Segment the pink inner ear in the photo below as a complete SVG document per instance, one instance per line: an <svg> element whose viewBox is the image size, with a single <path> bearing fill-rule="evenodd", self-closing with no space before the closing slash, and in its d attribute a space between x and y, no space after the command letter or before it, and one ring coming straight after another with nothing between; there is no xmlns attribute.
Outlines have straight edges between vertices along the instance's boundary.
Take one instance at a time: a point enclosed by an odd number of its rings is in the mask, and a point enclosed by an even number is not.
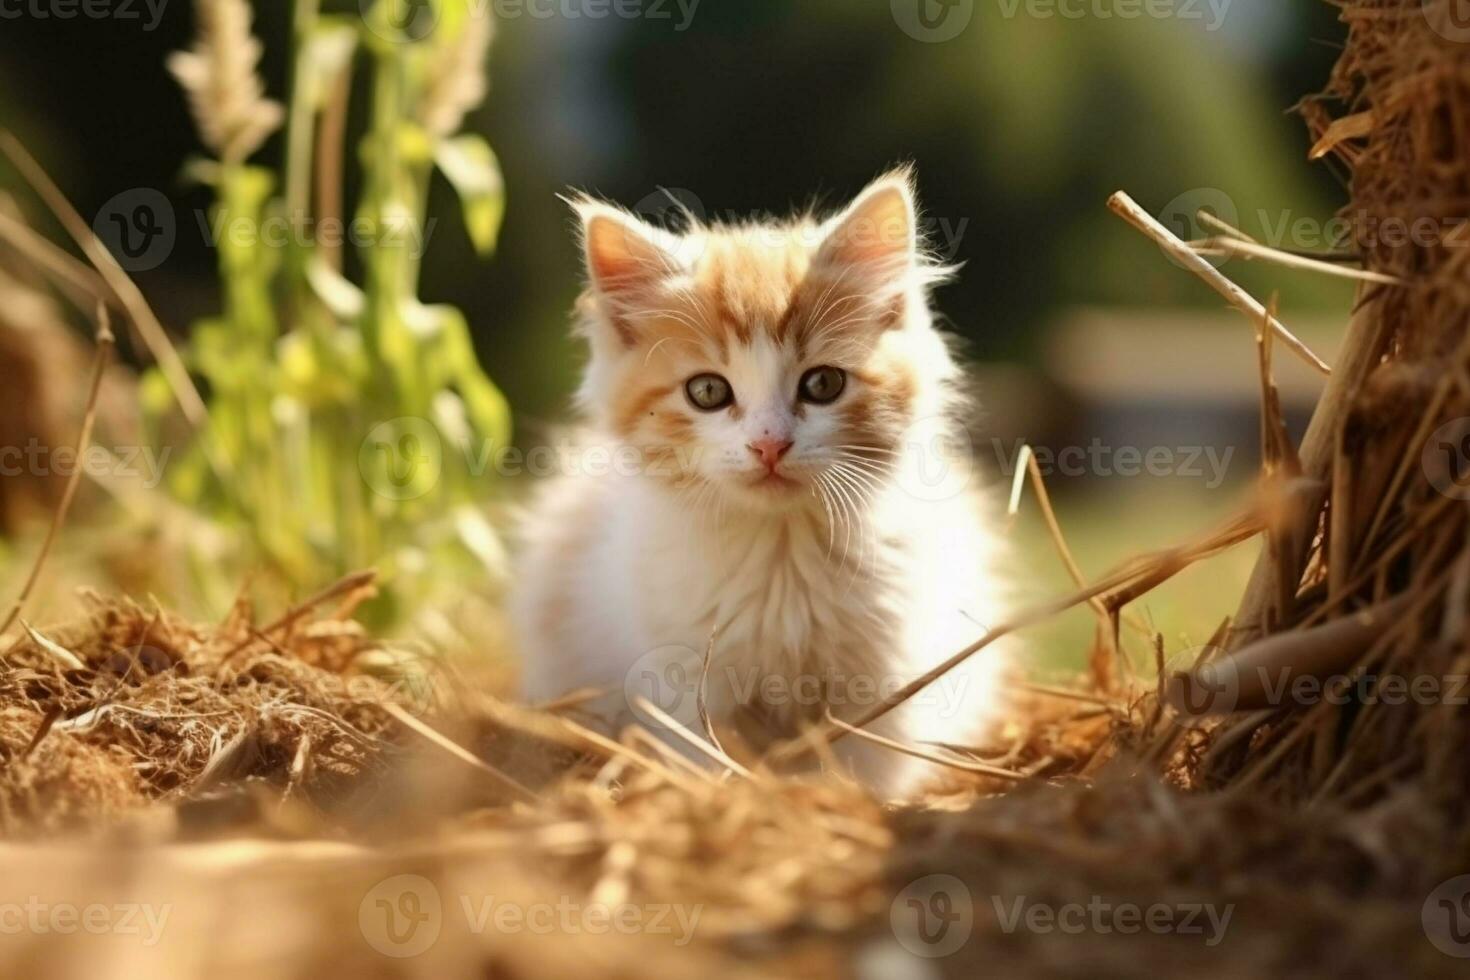
<svg viewBox="0 0 1470 980"><path fill-rule="evenodd" d="M907 196L897 186L883 186L868 193L858 200L830 233L823 248L824 258L834 262L850 264L888 264L908 261L914 248L914 226L912 209Z"/></svg>
<svg viewBox="0 0 1470 980"><path fill-rule="evenodd" d="M605 293L616 295L644 288L668 272L669 258L634 226L632 220L598 213L589 218L586 225L586 258L590 275L598 289Z"/></svg>

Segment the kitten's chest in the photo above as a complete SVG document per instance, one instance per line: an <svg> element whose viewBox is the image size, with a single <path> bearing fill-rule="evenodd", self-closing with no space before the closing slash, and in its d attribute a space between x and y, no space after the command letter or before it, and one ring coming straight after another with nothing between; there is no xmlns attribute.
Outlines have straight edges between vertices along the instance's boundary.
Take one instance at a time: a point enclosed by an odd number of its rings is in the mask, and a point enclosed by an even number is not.
<svg viewBox="0 0 1470 980"><path fill-rule="evenodd" d="M817 524L774 520L741 528L677 534L657 550L664 556L646 573L659 584L646 594L647 621L657 641L703 645L716 627L721 654L779 671L837 659L871 663L883 646L894 641L903 607L896 588L902 556L901 544L883 540L875 531L849 541Z"/></svg>

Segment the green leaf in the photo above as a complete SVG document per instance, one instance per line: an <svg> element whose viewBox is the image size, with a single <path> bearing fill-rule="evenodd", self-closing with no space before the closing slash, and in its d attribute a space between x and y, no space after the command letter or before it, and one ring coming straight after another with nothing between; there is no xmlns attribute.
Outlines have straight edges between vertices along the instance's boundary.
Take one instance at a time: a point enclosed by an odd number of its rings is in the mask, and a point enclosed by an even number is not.
<svg viewBox="0 0 1470 980"><path fill-rule="evenodd" d="M421 368L426 383L430 389L452 388L463 404L465 415L476 435L488 441L494 450L506 446L511 437L511 412L505 397L483 371L474 352L469 325L458 308L447 305L418 305L409 319L418 323L416 331L424 345Z"/></svg>
<svg viewBox="0 0 1470 980"><path fill-rule="evenodd" d="M172 386L166 376L158 368L149 368L143 372L139 387L139 392L142 409L146 416L152 419L162 418L173 406L175 402Z"/></svg>
<svg viewBox="0 0 1470 980"><path fill-rule="evenodd" d="M508 445L511 435L511 413L507 400L480 367L472 345L470 330L462 314L454 307L442 307L446 310L444 337L446 360L455 388L463 399L468 417L475 429L497 449Z"/></svg>
<svg viewBox="0 0 1470 980"><path fill-rule="evenodd" d="M435 147L435 161L441 171L455 189L460 199L467 230L477 252L482 255L493 254L504 212L504 186L498 161L490 147L483 138L470 133L442 140Z"/></svg>
<svg viewBox="0 0 1470 980"><path fill-rule="evenodd" d="M318 255L309 260L306 270L307 281L313 292L333 315L343 321L354 321L361 316L365 307L365 296L355 284L345 278L322 257Z"/></svg>

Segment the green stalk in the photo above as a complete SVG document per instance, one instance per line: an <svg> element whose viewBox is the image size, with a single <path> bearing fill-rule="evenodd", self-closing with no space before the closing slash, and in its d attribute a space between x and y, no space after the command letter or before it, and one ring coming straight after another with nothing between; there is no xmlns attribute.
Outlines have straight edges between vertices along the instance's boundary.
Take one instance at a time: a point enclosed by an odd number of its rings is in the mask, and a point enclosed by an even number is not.
<svg viewBox="0 0 1470 980"><path fill-rule="evenodd" d="M314 111L309 102L310 91L304 81L310 71L309 57L310 40L318 24L320 0L295 0L292 41L294 54L291 76L285 157L283 165L287 219L293 229L306 226L310 215L310 187L312 164ZM294 299L301 292L311 248L304 240L293 237L286 254L286 271L289 295Z"/></svg>

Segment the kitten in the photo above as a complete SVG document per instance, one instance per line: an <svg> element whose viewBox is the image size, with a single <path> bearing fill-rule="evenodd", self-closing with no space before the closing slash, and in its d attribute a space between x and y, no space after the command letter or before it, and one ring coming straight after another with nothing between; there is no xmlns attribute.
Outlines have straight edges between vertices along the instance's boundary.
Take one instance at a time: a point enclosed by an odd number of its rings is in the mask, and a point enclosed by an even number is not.
<svg viewBox="0 0 1470 980"><path fill-rule="evenodd" d="M513 611L525 660L527 696L542 700L586 685L612 689L604 707L657 731L663 722L636 699L641 694L697 733L703 733L695 692L703 678L707 709L723 742L762 748L833 715L850 721L977 638L1002 608L994 569L998 545L962 453L960 372L930 313L928 290L947 273L922 254L909 171L901 170L875 180L845 211L829 220L698 225L676 235L591 198L578 200L589 286L577 304L578 331L591 351L577 400L586 425L566 473L547 487L526 525L526 550ZM997 716L1002 653L995 644L868 727L907 744L975 742ZM848 734L833 745L836 762L880 793L902 796L939 768Z"/></svg>

